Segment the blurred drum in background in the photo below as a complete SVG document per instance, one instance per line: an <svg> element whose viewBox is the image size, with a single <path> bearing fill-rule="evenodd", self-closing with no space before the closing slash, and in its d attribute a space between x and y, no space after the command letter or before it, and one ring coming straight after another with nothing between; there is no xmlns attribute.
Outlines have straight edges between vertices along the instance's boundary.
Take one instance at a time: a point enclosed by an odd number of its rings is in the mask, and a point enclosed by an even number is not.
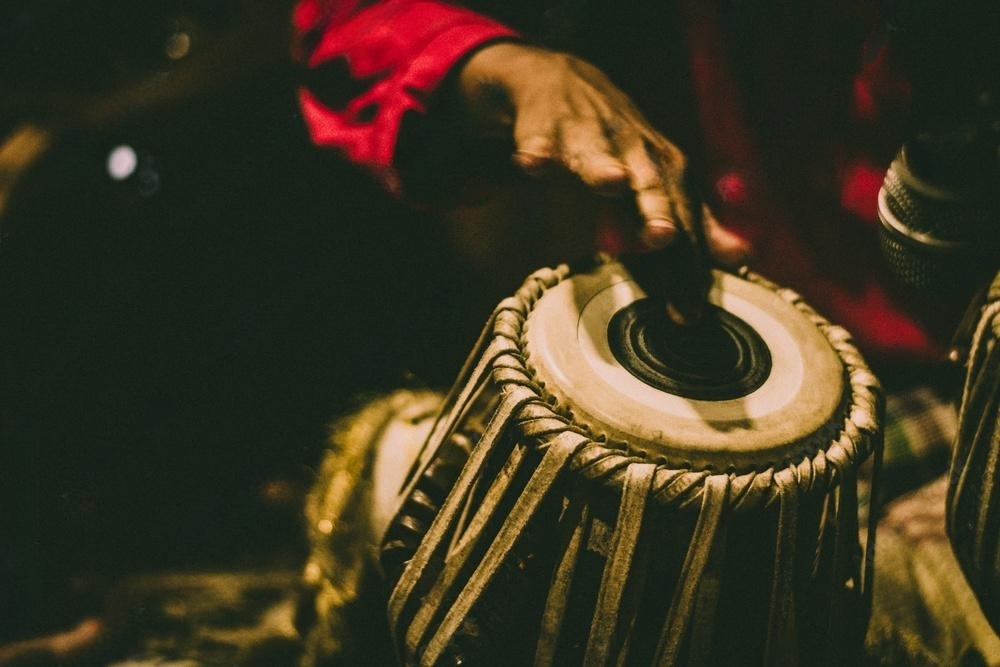
<svg viewBox="0 0 1000 667"><path fill-rule="evenodd" d="M952 457L947 498L947 531L957 559L994 631L1000 628L1000 498L998 468L1000 461L1000 272L986 290L985 300L979 308L971 311L977 318L970 344L966 376L959 417L959 429Z"/></svg>

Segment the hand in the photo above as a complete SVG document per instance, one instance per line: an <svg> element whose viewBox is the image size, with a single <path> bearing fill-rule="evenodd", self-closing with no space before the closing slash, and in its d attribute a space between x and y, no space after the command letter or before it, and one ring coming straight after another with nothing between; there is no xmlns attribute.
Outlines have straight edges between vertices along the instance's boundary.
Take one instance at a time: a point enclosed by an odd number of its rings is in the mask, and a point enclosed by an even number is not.
<svg viewBox="0 0 1000 667"><path fill-rule="evenodd" d="M476 123L485 132L512 132L515 144L514 160L527 174L543 176L554 169L568 170L593 191L610 197L631 193L641 222L629 230L639 248L657 250L673 246L673 259L685 268L670 271L671 291L687 291L687 298L677 299L682 311L707 294L709 279L705 254L724 264L735 264L745 259L749 249L742 239L721 227L708 209L693 201L685 185L686 157L677 147L651 127L629 98L593 65L570 55L517 43L503 42L487 46L475 53L459 74L458 86ZM684 312L674 314L684 320Z"/></svg>

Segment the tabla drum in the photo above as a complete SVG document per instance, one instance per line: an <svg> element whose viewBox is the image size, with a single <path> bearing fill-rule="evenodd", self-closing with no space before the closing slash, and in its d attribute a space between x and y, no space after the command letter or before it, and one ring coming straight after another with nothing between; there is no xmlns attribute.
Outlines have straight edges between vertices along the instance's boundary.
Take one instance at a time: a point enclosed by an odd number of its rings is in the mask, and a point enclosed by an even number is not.
<svg viewBox="0 0 1000 667"><path fill-rule="evenodd" d="M565 266L532 274L517 293L499 304L442 407L402 488L400 508L382 536L382 562L389 581L388 618L400 662L415 665L497 665L850 664L861 645L869 601L872 544L860 545L856 474L859 464L880 448L881 392L876 379L844 330L819 317L799 296L751 274L716 273L707 314L696 327L675 326L620 262L602 261L581 271ZM463 462L442 504L415 502L442 461Z"/></svg>

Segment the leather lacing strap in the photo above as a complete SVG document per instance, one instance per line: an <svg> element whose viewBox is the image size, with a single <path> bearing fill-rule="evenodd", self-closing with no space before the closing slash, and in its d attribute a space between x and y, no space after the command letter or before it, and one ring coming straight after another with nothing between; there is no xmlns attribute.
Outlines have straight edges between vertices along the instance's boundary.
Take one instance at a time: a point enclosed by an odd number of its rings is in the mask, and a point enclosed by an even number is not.
<svg viewBox="0 0 1000 667"><path fill-rule="evenodd" d="M654 663L660 667L667 667L676 664L685 634L695 615L696 603L701 615L713 615L718 593L720 573L717 559L712 558L722 537L722 519L730 486L730 475L712 475L706 478L701 496L702 504L664 626ZM703 645L711 638L699 633L701 645L692 647L693 653L707 658L707 647Z"/></svg>
<svg viewBox="0 0 1000 667"><path fill-rule="evenodd" d="M768 629L763 665L797 664L794 618L795 595L794 590L794 572L799 502L798 492L792 470L786 468L775 475L778 503L778 519L776 532L774 564L772 579Z"/></svg>
<svg viewBox="0 0 1000 667"><path fill-rule="evenodd" d="M547 496L553 490L555 481L569 457L584 441L584 437L567 430L547 443L545 454L521 494L521 501L516 503L501 526L496 536L449 608L427 645L420 658L421 665L429 666L436 664L463 621L480 597ZM429 622L435 599L430 594L420 612L427 612L415 618L407 637L412 641L427 629L422 621L426 618ZM464 565L460 554L455 560L457 566ZM443 576L440 581L444 584L455 583Z"/></svg>
<svg viewBox="0 0 1000 667"><path fill-rule="evenodd" d="M1000 402L1000 383L995 374L1000 367L1000 346L995 343L989 346L982 344L982 338L986 333L988 323L991 329L989 335L997 336L1000 325L1000 303L994 303L984 311L984 322L977 334L978 339L973 345L984 350L976 359L976 382L970 384L962 404L978 404L983 407L972 438L973 442L985 444L993 442L986 460L986 470L980 471L983 486L980 491L980 497L991 502L980 502L976 518L977 529L973 543L973 551L977 562L983 565L986 572L990 566L996 567L996 562L990 563L986 556L994 556L997 536L988 530L991 513L995 512L996 487L1000 478L1000 447L996 446L997 406ZM983 397L980 401L974 401L969 398L974 393ZM988 438L989 430L993 430L993 438ZM990 372L982 369L994 369L992 379Z"/></svg>
<svg viewBox="0 0 1000 667"><path fill-rule="evenodd" d="M587 494L582 485L577 485L570 496L561 523L563 539L560 545L561 556L556 566L544 608L534 663L535 667L549 667L555 660L558 640L569 602L570 589L574 578L579 557L584 547L588 532L587 527L590 523L590 507L586 500Z"/></svg>
<svg viewBox="0 0 1000 667"><path fill-rule="evenodd" d="M716 614L721 587L721 579L726 560L727 530L726 516L720 515L713 537L708 544L709 550L698 587L697 595L689 623L691 636L689 642L688 665L711 665L711 648L718 638L714 635ZM718 479L713 482L720 485L724 482L726 486L724 496L721 487L716 493L710 494L706 493L706 497L711 496L709 502L725 501L731 488L732 477L727 475L725 479ZM723 507L721 511L728 512L729 507Z"/></svg>
<svg viewBox="0 0 1000 667"><path fill-rule="evenodd" d="M390 621L395 628L407 606L416 603L415 597L423 597L404 637L397 637L398 649L409 663L419 658L422 664L434 664L464 616L475 602L544 496L538 493L534 507L521 507L518 515L509 517L516 522L505 528L511 539L503 544L498 536L488 553L490 561L485 567L480 567L455 599L445 619L419 657L412 653L412 648L422 644L431 624L451 598L465 567L465 559L477 544L488 519L489 503L484 503L462 535L454 553L449 553L449 539L459 515L466 506L467 495L452 492L442 507L390 596L388 611ZM467 414L473 402L492 373L519 368L505 358L517 352L515 336L529 308L545 289L559 281L568 269L558 270L542 270L533 275L515 296L504 300L495 310L447 397L411 476L412 484L433 459L437 451ZM471 490L480 480L482 471L514 414L528 403L539 400L537 393L515 383L511 383L455 484L455 490ZM533 489L550 489L568 453L565 446L550 447L528 484ZM516 472L519 454L515 452L515 458L492 483L486 499L492 501L505 494ZM567 436L553 439L556 444L572 441L576 447L586 441L584 437L566 429L565 420L555 419L548 431L564 431ZM558 465L550 462L554 456Z"/></svg>
<svg viewBox="0 0 1000 667"><path fill-rule="evenodd" d="M970 348L970 356L967 363L968 369L963 390L959 423L966 424L970 412L983 405L983 399L978 397L985 395L986 388L978 385L988 379L988 374L983 372L983 368L1000 368L995 359L990 358L1000 354L1000 344L985 345L984 341L991 336L1000 340L1000 299L983 308L982 314L974 332ZM982 471L972 471L967 466L960 471L953 471L952 475L957 478L954 495L962 495L962 490L966 485L970 473L980 476ZM960 438L960 444L973 443L984 447L989 445L988 438ZM953 457L953 465L961 465L963 461L978 458L973 451L964 455ZM978 422L986 419L985 414L977 423L976 433L968 435L973 436L981 430L981 426ZM956 517L952 516L951 521L956 521ZM996 283L1000 286L1000 278Z"/></svg>
<svg viewBox="0 0 1000 667"><path fill-rule="evenodd" d="M617 626L623 619L630 626L637 610L633 609L622 618L622 603L631 568L635 548L638 543L650 487L656 465L644 463L632 463L627 468L617 518L611 538L611 543L603 572L590 628L584 661L584 665L606 665L611 656L625 654L624 646L613 652L612 644Z"/></svg>
<svg viewBox="0 0 1000 667"><path fill-rule="evenodd" d="M522 322L529 310L545 290L556 284L565 277L569 270L565 265L554 269L542 269L531 275L515 296L506 298L493 310L459 372L457 379L443 399L442 406L414 463L404 480L399 496L400 500L395 513L398 513L443 445L466 416L480 393L499 357L516 351L515 339L510 336L499 337L495 335L503 320L502 313L513 313Z"/></svg>
<svg viewBox="0 0 1000 667"><path fill-rule="evenodd" d="M449 533L464 504L464 496L454 490L470 489L477 480L491 453L513 412L523 401L534 400L531 396L522 396L502 401L458 478L454 487L415 553L407 565L389 600L388 611L390 622L395 626L414 595L422 596L425 591L416 589L428 587L431 579L436 578L445 559ZM412 647L412 627L407 632L406 643ZM425 616L437 610L423 611ZM501 478L498 482L503 483L510 478ZM440 584L437 590L441 595ZM409 663L413 656L408 656ZM470 544L467 538L466 547Z"/></svg>

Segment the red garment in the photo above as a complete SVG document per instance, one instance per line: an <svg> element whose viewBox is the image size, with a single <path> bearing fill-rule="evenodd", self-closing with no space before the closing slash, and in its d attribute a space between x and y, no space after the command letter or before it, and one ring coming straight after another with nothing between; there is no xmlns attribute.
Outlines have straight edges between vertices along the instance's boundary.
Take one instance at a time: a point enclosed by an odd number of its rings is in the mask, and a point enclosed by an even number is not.
<svg viewBox="0 0 1000 667"><path fill-rule="evenodd" d="M398 134L406 112L425 112L428 98L456 63L474 48L492 40L516 35L512 29L468 10L433 0L382 0L368 4L362 0L302 0L295 9L293 20L296 31L315 45L306 56L307 65L314 68L335 58L345 60L352 78L366 82L366 89L343 108L330 108L304 87L299 93L301 108L313 140L317 145L333 147L343 151L348 159L369 169L393 192L399 193L398 177L392 169Z"/></svg>
<svg viewBox="0 0 1000 667"><path fill-rule="evenodd" d="M799 221L764 189L756 189L754 170L761 154L739 109L739 93L719 47L723 39L717 15L698 0L684 2L695 96L711 168L716 169L715 184L722 205L718 215L753 242L757 253L752 268L780 282L794 286L824 315L848 328L868 351L878 355L929 360L941 358L939 346L914 317L899 306L882 282L883 274L861 253L838 266L819 265L820 253L852 253L859 234L872 241L877 223L876 195L886 164L874 164L864 156L848 157L830 177L838 180L841 211L822 210L819 234L805 239L797 228L812 221ZM400 193L398 178L392 168L399 131L406 112L424 112L428 98L450 70L470 50L489 41L516 35L512 29L465 9L435 0L301 0L293 18L298 33L315 44L305 56L310 68L344 58L355 82L363 82L362 91L339 109L326 105L307 89L299 93L304 116L315 143L342 150L350 160L371 170L393 192ZM858 120L870 122L883 101L873 86L878 63L869 63L856 78L854 112ZM843 230L838 217L851 222Z"/></svg>

